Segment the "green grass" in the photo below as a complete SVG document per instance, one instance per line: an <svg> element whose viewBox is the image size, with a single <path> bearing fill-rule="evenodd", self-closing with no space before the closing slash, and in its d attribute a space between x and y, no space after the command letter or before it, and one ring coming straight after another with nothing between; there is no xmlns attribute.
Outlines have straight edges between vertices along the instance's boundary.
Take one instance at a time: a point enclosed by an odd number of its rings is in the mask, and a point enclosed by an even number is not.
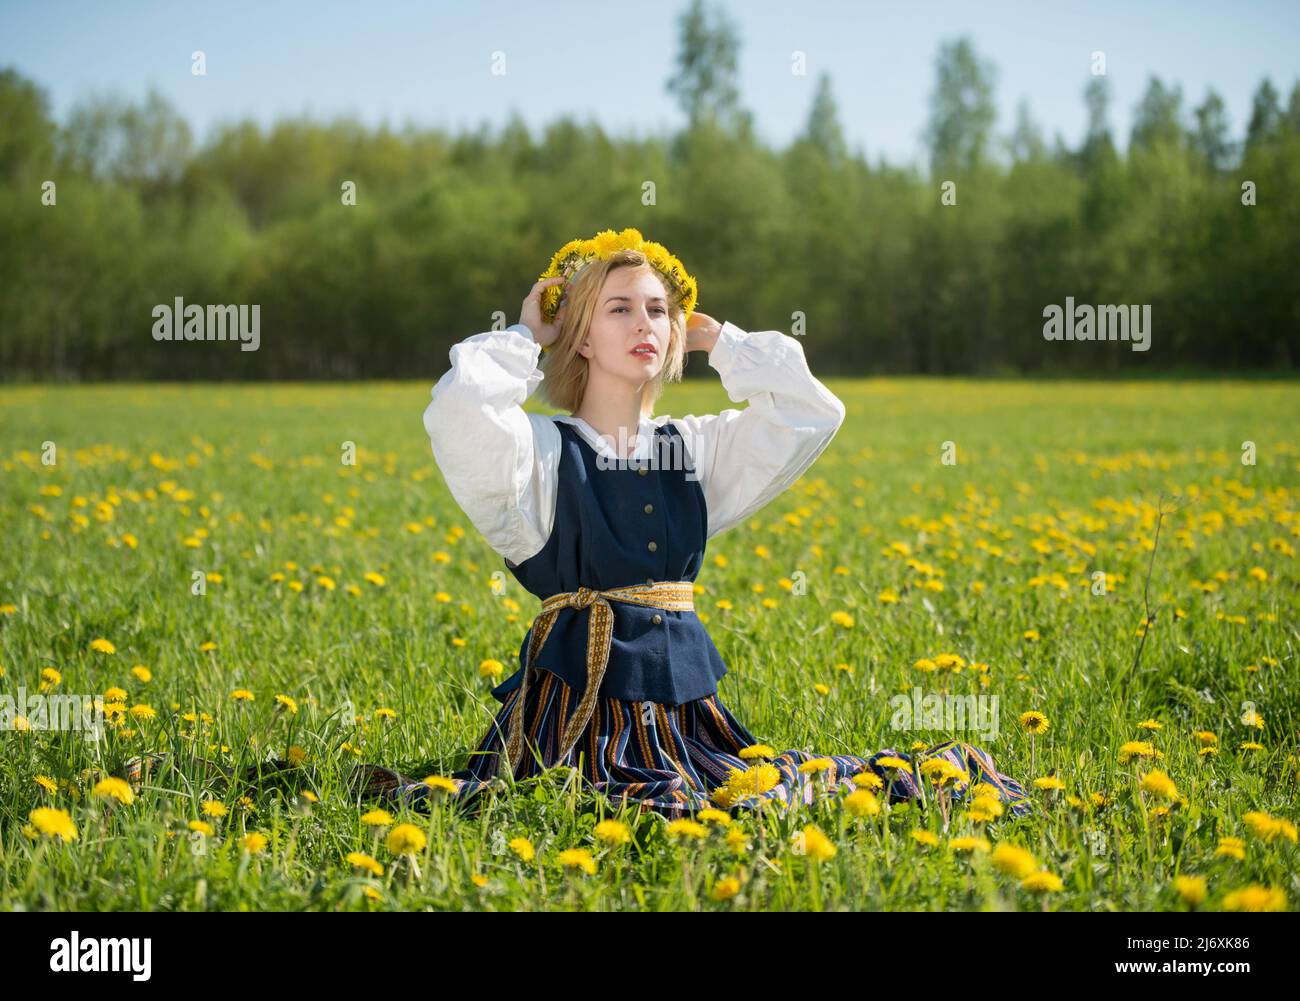
<svg viewBox="0 0 1300 1001"><path fill-rule="evenodd" d="M1209 909L1250 884L1281 889L1290 910L1300 902L1296 843L1252 831L1247 813L1297 821L1297 549L1300 545L1300 395L1290 383L1009 382L902 380L830 381L849 409L845 428L807 476L745 527L717 537L706 556L699 607L730 669L720 696L759 739L777 748L863 754L956 736L989 749L1001 770L1023 781L1057 774L1065 789L1035 792L1037 815L982 825L907 808L858 819L833 798L783 816L740 816L749 848L735 854L715 829L704 842L669 838L661 818L624 813L635 842L611 850L593 841L592 826L612 810L559 773L491 800L473 817L441 805L432 816L404 815L430 836L414 863L391 856L343 785L357 751L363 759L446 774L462 766L497 706L478 665L491 657L512 666L537 602L513 581L494 594L493 575L504 570L447 493L419 421L430 385L29 387L0 389L0 692L36 691L45 667L62 674L54 691L91 696L116 686L155 711L92 743L76 732L0 731L0 907L7 909L730 909L1180 909L1176 875L1205 876ZM997 735L892 729L890 697L913 687L997 697ZM292 788L211 789L192 759L198 751L233 766L282 755L293 745L307 754ZM1063 886L1040 899L977 854L952 853L947 839L973 833L1026 848ZM89 795L95 776L146 750L172 750L187 765L155 777L128 806ZM713 412L730 405L716 383L689 384L664 396L660 413ZM66 808L80 835L68 844L25 830L32 809ZM984 688L975 673L923 674L914 662L945 651L989 665ZM1162 494L1165 508L1149 591L1155 620L1132 678L1146 577ZM1137 778L1160 767L1182 795L1162 817ZM812 823L838 848L822 863L791 850L792 837ZM210 796L231 808L208 839L186 830ZM587 846L599 865L592 877L557 865L559 851ZM1119 763L1122 743L1150 739L1164 758ZM1051 726L1032 743L1016 718L1027 709L1044 712ZM372 853L386 869L374 879L343 860L352 850ZM738 874L740 895L716 903L709 890ZM1244 860L1215 853L1222 837L1244 838ZM191 594L193 571L221 574L204 595ZM525 864L506 845L522 835L538 853ZM1214 733L1218 755L1201 756L1196 731ZM1065 800L1097 793L1106 805L1082 811ZM239 840L255 830L270 840L250 856ZM275 712L277 693L296 699L298 713ZM356 442L358 465L340 463L343 442ZM934 848L911 839L917 827L940 835ZM57 464L41 464L43 442L57 446ZM1255 442L1256 465L1242 465L1244 441ZM944 442L955 443L956 465L941 462ZM806 581L804 595L782 588L781 579ZM347 702L364 718L358 726L342 719Z"/></svg>

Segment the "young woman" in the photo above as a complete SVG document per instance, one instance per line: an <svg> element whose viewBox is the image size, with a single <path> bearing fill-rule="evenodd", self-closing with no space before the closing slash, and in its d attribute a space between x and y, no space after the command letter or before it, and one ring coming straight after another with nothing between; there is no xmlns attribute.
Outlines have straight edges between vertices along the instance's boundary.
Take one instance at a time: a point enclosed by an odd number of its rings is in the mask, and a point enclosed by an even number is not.
<svg viewBox="0 0 1300 1001"><path fill-rule="evenodd" d="M694 310L695 282L665 249L627 230L566 244L523 302L519 324L471 336L451 349L451 369L436 384L423 420L438 464L455 499L522 586L542 600L542 609L522 643L519 670L491 692L502 705L465 769L432 786L374 765L361 765L355 778L364 791L419 805L435 794L469 798L510 778L522 780L557 765L572 766L609 798L675 817L704 807L743 808L768 800L788 804L837 790L873 786L896 798L919 795L917 764L943 758L966 780L1022 812L1030 807L1019 784L997 772L985 752L954 740L911 758L888 750L866 757L775 750L760 744L723 703L717 687L727 668L693 607L694 585L709 539L747 520L793 483L827 447L846 416L843 403L810 373L799 341L777 331L749 333ZM666 382L680 379L684 355L704 350L732 400L749 405L708 416L653 417L653 404ZM521 407L540 384L547 401L569 415L528 414Z"/></svg>

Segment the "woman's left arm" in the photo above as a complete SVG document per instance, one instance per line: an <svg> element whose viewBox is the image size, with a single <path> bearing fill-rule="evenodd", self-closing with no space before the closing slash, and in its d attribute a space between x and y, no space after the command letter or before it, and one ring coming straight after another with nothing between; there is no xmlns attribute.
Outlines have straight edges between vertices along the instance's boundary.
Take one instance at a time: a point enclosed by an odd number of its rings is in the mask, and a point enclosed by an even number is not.
<svg viewBox="0 0 1300 1001"><path fill-rule="evenodd" d="M718 414L671 419L685 438L705 495L708 517L708 539L740 523L782 493L808 469L829 444L845 419L845 405L810 372L800 341L777 330L747 332L728 322L723 322L709 350L709 365L717 370L732 402L747 402L745 409L727 409ZM705 347L714 338L702 335Z"/></svg>

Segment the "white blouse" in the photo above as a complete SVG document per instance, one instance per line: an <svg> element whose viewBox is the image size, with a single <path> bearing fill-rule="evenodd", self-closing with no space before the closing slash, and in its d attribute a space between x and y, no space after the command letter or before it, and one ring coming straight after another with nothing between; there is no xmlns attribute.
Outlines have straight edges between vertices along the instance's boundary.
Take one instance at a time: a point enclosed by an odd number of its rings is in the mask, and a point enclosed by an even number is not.
<svg viewBox="0 0 1300 1001"><path fill-rule="evenodd" d="M455 499L494 551L516 565L541 551L551 534L556 507L561 438L555 420L570 422L597 452L617 462L618 454L608 440L579 417L524 412L522 406L545 376L538 366L541 349L527 325L516 324L505 329L474 334L450 348L451 369L438 380L423 418L435 458ZM823 452L845 419L845 405L810 373L800 341L777 330L748 333L726 321L708 358L733 402L749 401L746 409L726 409L715 415L644 418L630 459L645 459L652 451L655 428L671 420L680 433L706 500L708 539L740 523L788 488Z"/></svg>

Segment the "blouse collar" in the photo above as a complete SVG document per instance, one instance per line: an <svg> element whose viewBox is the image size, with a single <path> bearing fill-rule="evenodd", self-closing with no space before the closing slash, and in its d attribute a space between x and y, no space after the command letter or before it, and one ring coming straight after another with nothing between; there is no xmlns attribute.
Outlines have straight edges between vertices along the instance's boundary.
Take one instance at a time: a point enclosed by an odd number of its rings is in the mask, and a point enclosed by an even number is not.
<svg viewBox="0 0 1300 1001"><path fill-rule="evenodd" d="M553 419L572 424L592 447L610 459L616 460L620 458L607 439L586 421L571 415L555 415ZM638 434L633 452L626 461L645 459L650 455L657 428L662 420L642 417L640 421Z"/></svg>

